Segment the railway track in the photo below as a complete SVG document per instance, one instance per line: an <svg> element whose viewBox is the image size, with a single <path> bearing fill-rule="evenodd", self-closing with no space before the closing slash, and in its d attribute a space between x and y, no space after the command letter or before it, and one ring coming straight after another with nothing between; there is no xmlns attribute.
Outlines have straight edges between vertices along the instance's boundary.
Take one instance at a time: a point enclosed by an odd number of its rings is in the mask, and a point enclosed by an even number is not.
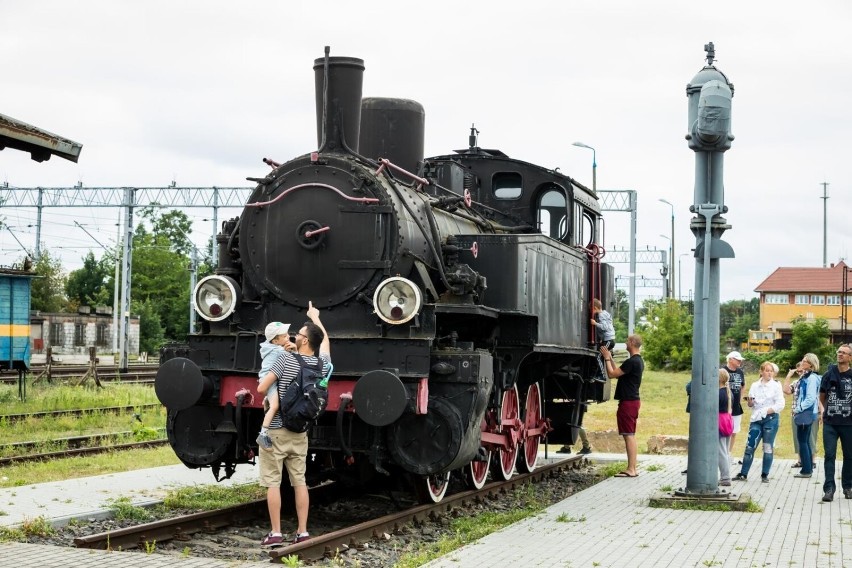
<svg viewBox="0 0 852 568"><path fill-rule="evenodd" d="M67 450L88 447L93 447L102 444L103 442L118 439L128 439L133 437L134 432L129 431L100 434L59 438L55 438L48 440L42 440L18 442L6 444L0 444L0 455L3 455L16 452L21 453L34 450L48 446L52 446L63 447ZM156 430L162 435L166 432L164 428L160 428Z"/></svg>
<svg viewBox="0 0 852 568"><path fill-rule="evenodd" d="M421 523L429 519L447 514L467 503L478 501L499 496L528 483L552 476L565 469L578 469L583 462L582 456L574 456L563 460L542 466L531 473L515 475L510 481L497 481L486 484L482 489L465 491L447 496L440 503L419 505L388 515L335 530L303 542L275 549L268 553L271 563L280 564L283 558L294 555L304 560L316 560L334 555L337 550L359 546L382 535L397 533L404 525ZM207 532L260 517L265 527L266 504L265 499L213 511L181 516L97 534L74 538L74 546L99 549L116 548L128 549L137 548L145 549L146 543L154 542L163 543L172 540L187 541L197 532ZM311 488L311 505L327 500L338 490L333 483L319 487ZM285 501L282 513L292 513L292 501Z"/></svg>
<svg viewBox="0 0 852 568"><path fill-rule="evenodd" d="M94 447L79 448L53 452L49 452L0 458L0 466L36 461L42 461L87 455L91 455L116 451L147 448L160 446L168 444L168 439L160 439L141 442L137 442Z"/></svg>
<svg viewBox="0 0 852 568"><path fill-rule="evenodd" d="M126 372L120 372L114 367L98 367L98 374L99 380L132 383L153 383L158 368L157 364L131 365ZM51 369L51 381L62 381L82 377L90 368L85 365L80 366L64 365L53 365ZM0 384L17 384L18 379L17 372L8 371L0 374ZM32 366L26 375L29 381L41 375L44 370L44 366Z"/></svg>
<svg viewBox="0 0 852 568"><path fill-rule="evenodd" d="M69 416L82 416L87 414L104 413L112 413L119 414L123 412L136 412L151 411L161 409L162 405L158 403L130 406L103 407L84 409L75 409L56 411L50 411L34 413L14 414L0 415L0 423L10 424L32 419L58 418Z"/></svg>

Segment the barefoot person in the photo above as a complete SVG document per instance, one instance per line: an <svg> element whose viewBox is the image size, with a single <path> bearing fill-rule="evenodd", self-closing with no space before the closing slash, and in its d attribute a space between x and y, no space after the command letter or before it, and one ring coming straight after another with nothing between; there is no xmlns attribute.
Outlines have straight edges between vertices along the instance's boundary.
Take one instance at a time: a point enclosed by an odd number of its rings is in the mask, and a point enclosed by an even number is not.
<svg viewBox="0 0 852 568"><path fill-rule="evenodd" d="M623 436L625 442L628 464L626 470L616 475L616 477L637 477L637 456L638 452L635 434L640 405L639 391L644 369L644 362L641 357L640 352L642 341L640 335L631 335L627 340L627 350L630 356L620 367L615 367L610 351L604 346L600 347L600 352L603 357L608 376L617 379L617 383L614 398L619 401L618 409L616 415L619 434Z"/></svg>

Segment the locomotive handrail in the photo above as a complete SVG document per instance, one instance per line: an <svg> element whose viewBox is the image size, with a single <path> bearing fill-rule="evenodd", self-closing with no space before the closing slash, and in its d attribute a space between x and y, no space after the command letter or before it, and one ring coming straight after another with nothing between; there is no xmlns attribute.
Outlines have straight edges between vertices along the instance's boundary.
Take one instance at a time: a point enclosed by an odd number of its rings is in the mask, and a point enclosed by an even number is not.
<svg viewBox="0 0 852 568"><path fill-rule="evenodd" d="M327 184L311 182L311 183L299 184L284 191L273 199L269 201L250 203L246 204L246 207L259 207L273 204L281 199L292 191L309 187L317 187L332 190L342 197L347 200L365 203L379 203L379 198L356 197L352 197L345 194L335 187Z"/></svg>
<svg viewBox="0 0 852 568"><path fill-rule="evenodd" d="M374 175L378 176L386 167L395 171L406 175L413 180L418 182L417 190L422 190L422 186L431 185L431 181L426 178L422 178L408 171L401 167L394 164L387 159L382 158L379 160L380 164Z"/></svg>

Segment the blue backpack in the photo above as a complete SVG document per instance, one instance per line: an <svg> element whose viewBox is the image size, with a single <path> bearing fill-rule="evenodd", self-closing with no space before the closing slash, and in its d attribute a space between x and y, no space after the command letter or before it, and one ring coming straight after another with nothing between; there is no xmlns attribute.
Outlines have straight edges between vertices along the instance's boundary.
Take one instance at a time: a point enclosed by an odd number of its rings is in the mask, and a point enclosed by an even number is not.
<svg viewBox="0 0 852 568"><path fill-rule="evenodd" d="M284 428L296 433L306 432L319 417L327 406L328 398L327 382L323 376L323 360L318 358L316 365L309 365L298 353L292 353L299 365L299 373L290 384L279 402L279 412Z"/></svg>

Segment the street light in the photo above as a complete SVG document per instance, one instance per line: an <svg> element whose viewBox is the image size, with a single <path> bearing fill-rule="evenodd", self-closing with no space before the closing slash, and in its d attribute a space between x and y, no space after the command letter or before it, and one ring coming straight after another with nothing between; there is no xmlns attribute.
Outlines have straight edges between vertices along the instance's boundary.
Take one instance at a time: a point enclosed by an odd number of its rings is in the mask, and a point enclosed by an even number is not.
<svg viewBox="0 0 852 568"><path fill-rule="evenodd" d="M593 185L592 189L596 194L596 153L594 148L588 145L581 142L573 142L573 146L585 148L592 150L593 154Z"/></svg>
<svg viewBox="0 0 852 568"><path fill-rule="evenodd" d="M672 261L675 257L675 223L674 208L673 204L668 201L664 199L660 198L659 201L664 203L670 206L671 210L671 235L670 242L671 248L670 253ZM674 271L672 269L670 276L671 280L670 285L671 296L674 296L675 279L674 275Z"/></svg>
<svg viewBox="0 0 852 568"><path fill-rule="evenodd" d="M673 271L673 259L669 257L661 273L665 280L666 288L666 292L665 297L668 298L673 296L673 292L670 288L671 280L671 275ZM660 237L670 241L671 240L667 235L659 234Z"/></svg>

